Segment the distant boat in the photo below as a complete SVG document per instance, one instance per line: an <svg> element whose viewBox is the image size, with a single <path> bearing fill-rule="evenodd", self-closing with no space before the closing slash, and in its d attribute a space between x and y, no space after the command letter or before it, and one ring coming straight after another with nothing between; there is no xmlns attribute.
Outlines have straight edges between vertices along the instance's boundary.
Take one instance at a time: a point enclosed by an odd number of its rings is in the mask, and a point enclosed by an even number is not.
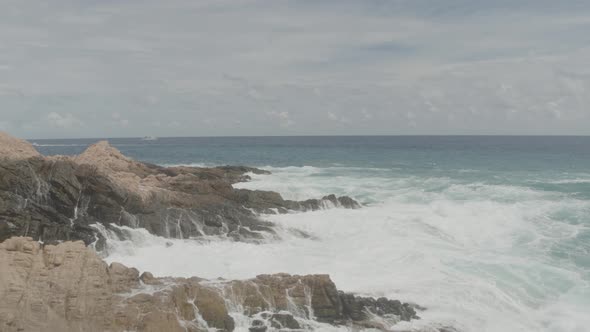
<svg viewBox="0 0 590 332"><path fill-rule="evenodd" d="M143 141L154 141L158 140L158 137L152 136L146 136L141 139Z"/></svg>

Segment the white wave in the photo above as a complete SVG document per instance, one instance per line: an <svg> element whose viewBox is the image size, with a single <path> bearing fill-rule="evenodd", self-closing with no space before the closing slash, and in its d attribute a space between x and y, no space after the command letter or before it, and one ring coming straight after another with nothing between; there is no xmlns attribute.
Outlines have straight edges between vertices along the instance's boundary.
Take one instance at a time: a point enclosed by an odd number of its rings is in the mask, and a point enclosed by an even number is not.
<svg viewBox="0 0 590 332"><path fill-rule="evenodd" d="M188 240L172 240L155 237L142 230L128 243L118 243L107 261L118 261L161 276L196 276L212 278L246 279L258 274L284 272L298 274L329 273L341 289L374 296L387 296L428 306L429 310L421 314L424 320L403 325L408 328L442 323L465 327L467 331L548 331L543 322L547 320L542 314L568 285L585 286L577 272L546 263L543 256L536 255L549 243L577 235L577 226L561 227L559 233L545 220L534 220L547 212L526 206L514 206L479 202L463 204L450 201L440 201L429 204L389 203L353 211L337 209L301 214L273 215L266 218L286 228L297 227L316 236L318 240L302 239L282 232L283 241L259 245L215 240L206 244ZM563 326L562 318L556 314L551 319L559 326ZM562 280L565 286L551 285L552 280ZM569 323L573 328L559 331L575 331L576 323Z"/></svg>
<svg viewBox="0 0 590 332"><path fill-rule="evenodd" d="M505 200L534 200L544 197L559 197L558 193L543 192L524 187L482 183L463 183L447 177L430 177L410 176L391 170L368 168L361 171L349 168L320 168L305 166L306 167L263 168L271 171L270 175L248 173L252 181L234 184L235 188L276 191L286 199L303 200L313 197L317 198L328 194L347 195L366 203L381 202L388 200L393 196L416 200L435 199L441 196L451 196L456 199Z"/></svg>
<svg viewBox="0 0 590 332"><path fill-rule="evenodd" d="M545 183L558 184L590 184L590 179L586 178L577 178L575 179L568 179L549 181Z"/></svg>
<svg viewBox="0 0 590 332"><path fill-rule="evenodd" d="M219 165L204 163L163 163L159 165L163 167L196 167L200 168L211 167L221 166L223 165Z"/></svg>
<svg viewBox="0 0 590 332"><path fill-rule="evenodd" d="M158 276L196 276L211 278L246 279L262 273L283 272L297 274L329 273L340 289L370 296L384 296L417 303L430 308L421 314L423 320L399 324L395 329L404 330L441 324L454 326L467 331L501 332L510 331L581 332L589 325L585 314L590 308L588 290L590 286L579 267L550 257L552 247L573 239L587 229L584 223L575 224L553 219L554 215L588 216L590 202L519 186L465 183L446 177L422 178L377 170L362 172L337 168L289 167L271 169L273 175L252 175L253 181L236 185L241 187L279 191L285 197L295 199L318 197L328 193L345 194L372 202L369 206L358 210L332 209L300 214L270 215L264 217L278 225L282 241L257 244L222 241L197 242L193 240L171 240L155 237L141 230L130 242L113 245L107 261L117 261L149 271ZM291 234L289 228L297 228L313 235L315 239L304 239Z"/></svg>
<svg viewBox="0 0 590 332"><path fill-rule="evenodd" d="M32 145L36 147L72 147L85 146L89 146L86 144L41 144L33 142Z"/></svg>

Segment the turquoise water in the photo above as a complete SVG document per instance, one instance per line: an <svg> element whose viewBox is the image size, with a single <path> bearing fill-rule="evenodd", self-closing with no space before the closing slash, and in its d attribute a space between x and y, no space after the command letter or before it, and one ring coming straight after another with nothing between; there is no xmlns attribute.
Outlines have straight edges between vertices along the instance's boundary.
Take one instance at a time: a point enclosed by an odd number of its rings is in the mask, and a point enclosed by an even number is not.
<svg viewBox="0 0 590 332"><path fill-rule="evenodd" d="M345 289L376 296L385 295L416 302L429 307L420 324L450 324L468 331L588 331L590 306L590 137L417 137L282 137L238 138L169 138L150 141L135 139L111 139L111 143L129 156L160 165L209 165L238 164L261 167L273 171L271 176L253 176L253 182L238 185L245 188L273 190L290 199L305 199L331 193L352 196L367 206L357 211L335 209L310 213L263 217L286 227L298 227L319 236L317 241L286 238L283 243L256 246L228 244L177 246L194 255L219 256L219 264L210 264L207 268L170 265L166 252L149 246L112 257L132 265L164 274L197 275L208 277L246 278L262 272L330 273L339 286ZM43 154L77 154L95 140L34 141ZM148 250L157 250L162 260L153 260L155 253ZM265 257L266 264L259 264L260 257Z"/></svg>

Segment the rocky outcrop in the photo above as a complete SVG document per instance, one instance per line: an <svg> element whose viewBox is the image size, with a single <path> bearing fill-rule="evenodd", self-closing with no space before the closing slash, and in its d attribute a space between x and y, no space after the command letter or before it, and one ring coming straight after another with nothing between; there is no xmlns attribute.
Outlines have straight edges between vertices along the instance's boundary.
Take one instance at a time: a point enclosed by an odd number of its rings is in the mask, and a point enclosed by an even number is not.
<svg viewBox="0 0 590 332"><path fill-rule="evenodd" d="M293 210L304 211L330 207L357 208L359 203L347 197L337 197L333 195L301 202L285 200L277 193L232 188L232 184L250 179L247 173L269 173L255 168L230 166L209 168L179 167L166 168L132 160L105 142L96 143L77 157L42 157L29 143L1 134L0 139L0 197L0 241L15 236L28 236L46 243L54 243L65 240L81 240L87 244L94 243L98 249L104 247L104 238L91 225L102 223L107 228L112 224L134 228L144 228L154 234L171 238L183 238L207 236L218 236L237 241L259 241L276 238L273 225L260 219L258 213L286 213Z"/></svg>
<svg viewBox="0 0 590 332"><path fill-rule="evenodd" d="M206 331L209 326L218 328L222 331L232 331L234 325L219 294L209 288L200 285L200 278L174 281L153 280L150 286L141 286L138 271L116 263L109 266L81 242L69 242L41 247L39 243L30 238L14 237L0 244L0 331L164 331Z"/></svg>
<svg viewBox="0 0 590 332"><path fill-rule="evenodd" d="M0 159L23 159L36 157L40 157L40 155L32 145L26 141L15 138L5 133L0 131Z"/></svg>
<svg viewBox="0 0 590 332"><path fill-rule="evenodd" d="M252 327L259 330L261 326L285 328L298 328L305 325L305 321L300 321L293 318L302 318L335 325L350 325L365 326L386 330L388 324L393 325L401 320L407 321L418 318L413 307L408 304L384 298L375 299L361 297L339 291L328 275L311 275L301 276L285 274L261 275L252 280L228 282L224 287L224 296L246 310L248 315L256 318Z"/></svg>
<svg viewBox="0 0 590 332"><path fill-rule="evenodd" d="M384 331L389 328L385 321L393 325L398 320L408 320L417 318L415 311L409 305L385 299L362 298L338 291L327 275L294 276L285 274L259 276L248 281L205 280L198 278L155 278L147 272L140 276L137 270L114 262L109 266L80 241L43 246L31 238L15 237L0 243L0 332L29 331L207 331L212 328L222 331L233 331L238 323L252 331L313 330L312 320L333 324L376 328Z"/></svg>

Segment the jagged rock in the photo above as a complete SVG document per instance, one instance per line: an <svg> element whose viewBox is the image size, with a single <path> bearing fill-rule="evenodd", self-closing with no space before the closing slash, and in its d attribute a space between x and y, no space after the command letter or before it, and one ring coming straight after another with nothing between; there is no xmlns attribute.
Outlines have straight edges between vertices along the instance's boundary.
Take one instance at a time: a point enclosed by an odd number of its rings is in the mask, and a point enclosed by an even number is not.
<svg viewBox="0 0 590 332"><path fill-rule="evenodd" d="M93 224L103 224L105 230L124 240L128 235L124 230L110 225L146 228L150 233L170 238L183 238L203 236L220 236L239 241L262 241L267 238L276 237L272 223L261 220L255 213L274 211L284 214L290 210L316 210L328 205L355 208L359 204L347 197L326 196L320 200L300 202L285 200L277 193L233 188L232 184L249 179L246 173L265 174L269 172L248 167L230 166L210 168L176 167L167 168L131 160L104 141L94 144L77 157L41 157L29 143L3 134L0 138L0 196L0 241L15 236L29 236L46 243L55 243L66 240L81 240L87 244L94 243L99 250L105 247L105 239Z"/></svg>
<svg viewBox="0 0 590 332"><path fill-rule="evenodd" d="M155 278L145 271L140 277L137 270L115 262L109 266L80 241L43 246L32 238L14 237L0 244L0 331L6 332L27 331L37 332L102 331L206 331L210 327L222 331L234 331L235 324L227 309L228 303L233 308L244 308L243 314L251 314L255 311L258 318L252 320L251 332L267 331L268 326L278 329L297 329L302 328L296 318L312 318L329 323L376 327L385 331L379 320L373 320L369 317L349 313L346 308L366 306L376 317L385 317L399 309L408 319L416 317L409 305L385 299L373 299L357 297L339 292L327 275L292 276L287 274L261 275L253 279L242 281L209 281L198 278Z"/></svg>
<svg viewBox="0 0 590 332"><path fill-rule="evenodd" d="M301 327L300 325L291 314L282 312L278 313L273 314L270 320L271 322L271 326L278 329L286 328L289 329L300 329Z"/></svg>
<svg viewBox="0 0 590 332"><path fill-rule="evenodd" d="M258 190L239 189L235 191L238 200L244 204L261 213L272 214L282 214L291 211L312 211L334 207L338 207L352 209L356 209L362 207L359 203L347 196L338 197L334 195L329 195L325 196L320 199L311 199L304 201L298 201L284 200L281 195L275 192Z"/></svg>
<svg viewBox="0 0 590 332"><path fill-rule="evenodd" d="M233 331L233 321L225 309L224 300L217 292L199 284L199 279L184 279L171 282L152 294L142 293L137 270L114 262L110 267L81 242L66 242L56 246L48 245L43 247L31 238L13 237L0 245L0 328L2 332L25 331L124 331L130 330L145 331L205 331L207 326L200 326L195 316L195 307L206 322L222 331Z"/></svg>
<svg viewBox="0 0 590 332"><path fill-rule="evenodd" d="M341 300L343 308L343 315L350 318L355 321L361 321L369 319L371 318L367 315L370 313L380 316L391 315L395 315L400 320L409 321L409 320L418 318L415 311L410 304L406 303L402 304L400 301L387 299L382 297L377 299L360 297L340 292L339 296Z"/></svg>
<svg viewBox="0 0 590 332"><path fill-rule="evenodd" d="M195 298L194 302L197 307L204 320L208 322L210 326L222 331L233 331L234 327L234 320L228 315L224 299L219 294L218 290L201 287L194 287Z"/></svg>
<svg viewBox="0 0 590 332"><path fill-rule="evenodd" d="M232 281L225 286L226 296L239 300L241 305L250 314L254 314L267 311L276 313L270 317L265 317L275 321L275 326L288 324L295 326L289 318L280 314L281 311L287 311L296 316L304 318L314 318L318 321L333 324L346 324L350 322L356 322L362 324L374 323L371 316L384 317L392 317L394 321L418 319L415 311L410 304L384 298L376 299L356 296L338 291L328 275L310 275L302 276L282 274L274 275L259 275L254 279L243 281Z"/></svg>
<svg viewBox="0 0 590 332"><path fill-rule="evenodd" d="M160 285L162 284L158 279L154 277L152 273L148 272L143 272L139 278L144 284L149 285Z"/></svg>
<svg viewBox="0 0 590 332"><path fill-rule="evenodd" d="M42 157L37 151L31 144L26 141L15 138L5 133L0 131L0 159L24 159L36 157Z"/></svg>

